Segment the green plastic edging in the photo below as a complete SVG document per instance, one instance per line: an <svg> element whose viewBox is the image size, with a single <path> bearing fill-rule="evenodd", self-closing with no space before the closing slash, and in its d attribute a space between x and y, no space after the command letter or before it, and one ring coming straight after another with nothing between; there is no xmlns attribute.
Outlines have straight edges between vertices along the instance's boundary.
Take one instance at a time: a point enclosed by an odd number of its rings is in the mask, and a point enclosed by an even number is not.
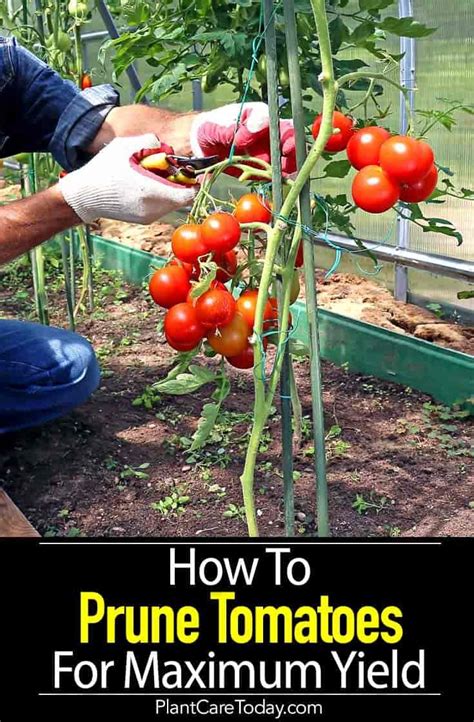
<svg viewBox="0 0 474 722"><path fill-rule="evenodd" d="M346 365L351 371L373 376L419 390L428 394L438 401L448 405L460 404L467 407L474 415L474 357L415 338L395 333L368 323L345 317L331 311L319 309L319 322L321 351L323 358L339 366ZM105 269L122 271L127 281L139 285L148 277L153 266L159 266L167 262L165 258L125 246L117 242L93 235L92 240L94 253ZM295 325L294 338L305 344L308 340L307 318L304 302L297 301L293 306Z"/></svg>

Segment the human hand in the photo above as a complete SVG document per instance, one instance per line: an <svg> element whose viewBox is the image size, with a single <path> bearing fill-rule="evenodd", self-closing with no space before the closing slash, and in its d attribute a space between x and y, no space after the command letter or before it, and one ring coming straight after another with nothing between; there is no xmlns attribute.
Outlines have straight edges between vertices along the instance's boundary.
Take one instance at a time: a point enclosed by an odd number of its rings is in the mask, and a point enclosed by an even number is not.
<svg viewBox="0 0 474 722"><path fill-rule="evenodd" d="M217 109L196 115L191 126L191 149L195 156L205 156L218 155L222 161L228 157L233 144L235 155L249 155L270 163L269 113L267 104L261 102L249 102L244 105L243 111L237 129L237 121L240 109L240 103L227 105ZM280 120L280 135L282 170L285 175L290 175L296 171L295 138L292 120Z"/></svg>
<svg viewBox="0 0 474 722"><path fill-rule="evenodd" d="M162 145L154 134L149 133L141 136L116 138L83 167L64 176L59 182L59 188L65 200L84 223L90 223L100 217L142 224L148 224L172 211L192 203L197 191L196 187L183 187L153 174L140 167L133 156L141 150L155 148L159 151ZM163 152L171 152L170 146L163 146Z"/></svg>

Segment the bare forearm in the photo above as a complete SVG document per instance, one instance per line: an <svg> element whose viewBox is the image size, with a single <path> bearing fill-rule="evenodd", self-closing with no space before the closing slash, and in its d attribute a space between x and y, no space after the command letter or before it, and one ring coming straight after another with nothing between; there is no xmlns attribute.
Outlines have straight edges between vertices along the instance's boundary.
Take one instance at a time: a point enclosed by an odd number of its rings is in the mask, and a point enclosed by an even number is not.
<svg viewBox="0 0 474 722"><path fill-rule="evenodd" d="M92 154L99 152L102 147L116 137L139 135L150 132L154 133L161 141L171 145L176 153L187 156L191 151L189 142L191 126L196 113L174 113L170 111L143 105L131 105L115 108L111 110L94 140L87 150Z"/></svg>
<svg viewBox="0 0 474 722"><path fill-rule="evenodd" d="M0 207L0 266L32 249L57 233L80 223L81 221L71 208L66 203L57 185L26 199L15 201L4 206Z"/></svg>

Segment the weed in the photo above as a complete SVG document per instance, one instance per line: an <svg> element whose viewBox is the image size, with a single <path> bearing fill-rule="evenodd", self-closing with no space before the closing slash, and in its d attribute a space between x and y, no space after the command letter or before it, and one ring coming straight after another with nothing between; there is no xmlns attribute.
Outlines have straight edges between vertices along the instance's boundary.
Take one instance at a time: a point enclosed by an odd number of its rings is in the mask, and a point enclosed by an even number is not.
<svg viewBox="0 0 474 722"><path fill-rule="evenodd" d="M362 494L357 494L352 506L360 515L364 514L370 510L374 510L378 514L382 511L387 509L391 502L386 496L379 496L372 490L369 495L369 499L365 499Z"/></svg>
<svg viewBox="0 0 474 722"><path fill-rule="evenodd" d="M236 518L242 521L245 521L245 507L236 505L232 503L229 504L227 509L223 513L224 518Z"/></svg>
<svg viewBox="0 0 474 722"><path fill-rule="evenodd" d="M142 394L133 400L132 405L135 406L143 406L145 409L150 410L157 404L160 402L162 397L154 390L153 386L147 385Z"/></svg>
<svg viewBox="0 0 474 722"><path fill-rule="evenodd" d="M441 305L437 303L429 303L431 304L427 304L426 308L430 310L437 318L442 319L445 315Z"/></svg>
<svg viewBox="0 0 474 722"><path fill-rule="evenodd" d="M179 490L175 490L169 495L158 501L151 504L152 509L159 512L164 516L171 515L179 515L185 512L186 506L190 501L190 497L186 495L182 495Z"/></svg>

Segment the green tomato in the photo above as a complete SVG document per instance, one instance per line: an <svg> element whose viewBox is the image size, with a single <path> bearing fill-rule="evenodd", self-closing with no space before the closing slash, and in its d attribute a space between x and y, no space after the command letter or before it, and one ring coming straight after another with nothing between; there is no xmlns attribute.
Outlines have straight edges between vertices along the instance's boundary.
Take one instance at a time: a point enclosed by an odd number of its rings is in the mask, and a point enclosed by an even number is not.
<svg viewBox="0 0 474 722"><path fill-rule="evenodd" d="M79 16L86 16L89 10L87 2L83 0L70 0L68 7L68 11L70 15Z"/></svg>
<svg viewBox="0 0 474 722"><path fill-rule="evenodd" d="M214 73L208 71L202 76L201 83L202 91L206 93L210 93L210 92L214 91L217 86L218 82L218 76Z"/></svg>
<svg viewBox="0 0 474 722"><path fill-rule="evenodd" d="M289 87L290 83L289 74L288 69L283 66L279 68L278 77L281 88L285 88Z"/></svg>
<svg viewBox="0 0 474 722"><path fill-rule="evenodd" d="M292 279L290 297L290 303L293 304L297 299L299 295L300 291L300 286L299 275L297 270L295 270Z"/></svg>
<svg viewBox="0 0 474 722"><path fill-rule="evenodd" d="M68 52L72 46L72 41L70 37L67 33L63 31L59 31L58 34L56 46L58 50L64 53Z"/></svg>
<svg viewBox="0 0 474 722"><path fill-rule="evenodd" d="M267 80L267 58L265 54L262 54L259 59L257 65L256 72L255 72L257 80L262 84L266 84Z"/></svg>

